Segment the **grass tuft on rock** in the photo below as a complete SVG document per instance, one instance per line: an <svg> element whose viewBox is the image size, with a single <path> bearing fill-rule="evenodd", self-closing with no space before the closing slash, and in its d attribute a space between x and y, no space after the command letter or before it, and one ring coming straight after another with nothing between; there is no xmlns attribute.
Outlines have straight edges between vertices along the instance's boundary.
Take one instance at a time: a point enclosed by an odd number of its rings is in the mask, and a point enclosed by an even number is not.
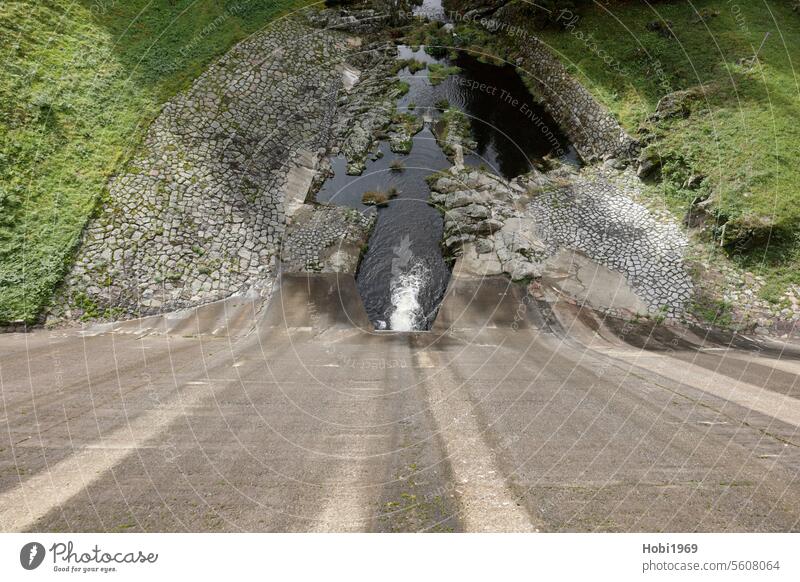
<svg viewBox="0 0 800 582"><path fill-rule="evenodd" d="M391 187L385 191L379 190L368 191L363 194L362 199L362 203L366 205L372 205L382 207L388 205L389 201L397 196L399 192L396 188Z"/></svg>
<svg viewBox="0 0 800 582"><path fill-rule="evenodd" d="M449 109L450 108L450 104L448 100L444 98L437 100L434 105L438 110L443 112Z"/></svg>
<svg viewBox="0 0 800 582"><path fill-rule="evenodd" d="M460 73L461 69L456 66L451 66L435 63L430 63L428 66L429 73L428 78L429 82L434 86L438 85L445 80L448 76Z"/></svg>

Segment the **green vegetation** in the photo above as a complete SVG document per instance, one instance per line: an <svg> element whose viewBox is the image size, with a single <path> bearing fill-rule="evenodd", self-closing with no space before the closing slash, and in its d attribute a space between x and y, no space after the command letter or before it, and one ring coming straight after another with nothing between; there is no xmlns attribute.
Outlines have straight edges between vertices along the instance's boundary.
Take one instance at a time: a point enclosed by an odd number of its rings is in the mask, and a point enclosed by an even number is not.
<svg viewBox="0 0 800 582"><path fill-rule="evenodd" d="M423 46L426 53L436 58L448 58L452 60L456 60L461 52L465 51L482 62L498 65L508 64L502 57L509 50L515 49L512 40L500 34L494 34L473 23L466 24L462 23L456 25L454 34L444 27L441 22L431 22L409 29L404 37L406 44ZM428 65L428 70L435 68L444 66L434 63ZM452 73L459 72L457 68Z"/></svg>
<svg viewBox="0 0 800 582"><path fill-rule="evenodd" d="M404 69L408 69L409 73L414 74L417 72L426 68L426 63L419 61L415 59L411 58L412 59L400 59L395 62L393 70L394 74L398 73Z"/></svg>
<svg viewBox="0 0 800 582"><path fill-rule="evenodd" d="M417 116L412 113L404 113L395 111L391 119L391 125L390 148L393 152L406 154L410 153L413 146L413 136L420 132L424 126L424 122L422 118Z"/></svg>
<svg viewBox="0 0 800 582"><path fill-rule="evenodd" d="M392 116L391 121L392 126L397 130L410 135L414 135L423 129L424 123L422 119L413 113L395 111Z"/></svg>
<svg viewBox="0 0 800 582"><path fill-rule="evenodd" d="M595 96L607 106L629 132L647 145L647 155L657 163L648 194L671 210L680 220L701 201L704 230L698 239L707 243L708 251L766 278L762 298L778 302L789 284L800 284L800 163L800 87L791 57L800 53L800 15L794 2L726 2L722 0L603 3L592 2L558 3L569 10L555 10L548 19L519 0L506 3L497 21L515 27L495 34L475 24L460 24L452 40L433 25L409 35L419 44L434 43L459 48L490 62L494 58L513 64L526 40L514 32L533 31ZM456 4L485 4L484 0L462 0ZM660 100L669 95L655 116Z"/></svg>
<svg viewBox="0 0 800 582"><path fill-rule="evenodd" d="M399 160L393 160L390 164L390 171L397 173L403 172L405 169L405 165L402 161L398 159Z"/></svg>
<svg viewBox="0 0 800 582"><path fill-rule="evenodd" d="M405 81L397 80L395 84L396 97L401 97L406 94L410 91L410 84Z"/></svg>
<svg viewBox="0 0 800 582"><path fill-rule="evenodd" d="M440 22L430 22L416 25L406 31L405 42L408 45L415 51L422 45L426 53L436 58L442 58L448 55L448 47L453 46L453 36L444 28Z"/></svg>
<svg viewBox="0 0 800 582"><path fill-rule="evenodd" d="M279 0L244 2L221 0L176 0L152 2L148 0L50 0L38 2L12 0L0 3L0 177L0 322L19 320L34 322L63 276L76 247L82 229L103 193L111 175L120 172L141 140L146 129L165 101L190 84L217 56L276 17L304 4L304 0Z"/></svg>
<svg viewBox="0 0 800 582"><path fill-rule="evenodd" d="M440 178L449 176L449 172L446 170L436 171L431 173L424 178L425 182L427 183L429 187L433 187ZM429 200L429 204L433 204L430 202Z"/></svg>
<svg viewBox="0 0 800 582"><path fill-rule="evenodd" d="M472 138L472 127L470 118L460 110L454 108L445 110L434 127L434 131L437 141L444 152L448 156L453 156L456 152L455 146L460 145L468 151L476 149L477 145Z"/></svg>
<svg viewBox="0 0 800 582"><path fill-rule="evenodd" d="M419 61L415 59L411 59L408 65L409 72L413 74L422 70L428 66L425 62Z"/></svg>
<svg viewBox="0 0 800 582"><path fill-rule="evenodd" d="M456 66L450 66L434 63L429 63L428 68L429 74L428 79L431 84L435 86L444 81L449 75L457 74L462 70Z"/></svg>
<svg viewBox="0 0 800 582"><path fill-rule="evenodd" d="M732 309L732 305L724 300L700 296L695 301L691 308L692 312L706 322L719 327L729 327L733 324Z"/></svg>
<svg viewBox="0 0 800 582"><path fill-rule="evenodd" d="M720 1L698 1L691 5L681 2L659 3L652 9L645 4L630 3L610 10L586 6L575 26L562 31L545 30L538 33L584 83L617 116L625 128L649 144L648 149L661 163L659 180L650 191L682 218L695 202L710 199L707 208L710 239L742 266L768 278L761 296L776 301L790 283L800 283L800 149L800 111L799 86L790 56L800 54L800 15L786 3L727 3ZM664 114L650 118L661 98L672 92L670 103L662 103ZM658 16L671 23L658 25ZM763 42L758 59L752 58Z"/></svg>

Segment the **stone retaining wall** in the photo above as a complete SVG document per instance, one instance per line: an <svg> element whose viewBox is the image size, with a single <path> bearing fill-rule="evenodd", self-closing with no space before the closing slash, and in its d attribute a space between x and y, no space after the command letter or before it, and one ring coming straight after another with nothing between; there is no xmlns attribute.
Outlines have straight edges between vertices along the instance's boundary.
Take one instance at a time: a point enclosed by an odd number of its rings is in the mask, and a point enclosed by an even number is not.
<svg viewBox="0 0 800 582"><path fill-rule="evenodd" d="M354 209L318 204L306 204L288 220L281 248L281 259L282 267L285 272L334 272L355 274L360 260L363 248L367 244L376 220L376 212L362 213Z"/></svg>
<svg viewBox="0 0 800 582"><path fill-rule="evenodd" d="M692 296L693 286L684 261L688 240L678 224L664 216L657 217L636 200L641 197L641 183L630 168L623 171L597 165L577 173L551 177L551 185L531 190L535 193L524 212L534 219L540 237L554 254L560 247L580 251L598 263L623 275L634 292L648 307L651 313L672 317L682 316Z"/></svg>
<svg viewBox="0 0 800 582"><path fill-rule="evenodd" d="M639 147L637 141L630 137L604 105L598 102L567 69L542 41L531 34L519 21L518 14L520 7L518 3L509 3L502 0L452 0L444 2L447 9L461 14L460 21L478 23L494 34L512 34L514 49L508 57L514 62L522 75L532 82L535 91L548 112L567 135L584 160L588 163L610 159L631 160L637 156Z"/></svg>

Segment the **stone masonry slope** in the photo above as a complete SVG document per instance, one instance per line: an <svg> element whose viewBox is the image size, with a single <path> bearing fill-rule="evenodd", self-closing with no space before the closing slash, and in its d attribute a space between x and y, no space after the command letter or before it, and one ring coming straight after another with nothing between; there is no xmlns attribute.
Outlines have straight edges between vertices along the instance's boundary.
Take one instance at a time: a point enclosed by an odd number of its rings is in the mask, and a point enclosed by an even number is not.
<svg viewBox="0 0 800 582"><path fill-rule="evenodd" d="M681 317L692 295L692 283L684 261L684 256L688 242L678 225L667 217L655 215L637 201L641 198L641 183L631 169L621 171L605 166L594 166L573 174L568 171L551 174L551 183L533 190L535 194L525 212L533 218L542 240L552 249L566 248L582 252L601 265L624 275L631 287L653 313L671 317Z"/></svg>
<svg viewBox="0 0 800 582"><path fill-rule="evenodd" d="M341 84L341 64L347 45L344 35L318 30L291 19L284 19L237 45L196 80L192 87L169 102L150 128L144 142L125 173L111 180L108 195L96 218L88 225L75 263L56 300L51 318L105 318L138 316L200 304L253 288L270 289L284 226L283 205L288 172L305 151L318 155L327 146Z"/></svg>

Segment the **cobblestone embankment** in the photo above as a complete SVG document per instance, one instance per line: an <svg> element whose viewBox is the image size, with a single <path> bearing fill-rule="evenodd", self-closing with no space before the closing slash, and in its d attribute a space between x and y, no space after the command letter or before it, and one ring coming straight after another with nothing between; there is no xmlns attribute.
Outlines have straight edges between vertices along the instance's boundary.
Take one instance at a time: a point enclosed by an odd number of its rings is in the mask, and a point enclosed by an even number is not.
<svg viewBox="0 0 800 582"><path fill-rule="evenodd" d="M573 78L564 66L539 39L532 36L521 50L517 63L521 70L532 80L541 101L569 138L583 159L588 162L611 159L630 160L638 155L638 142L629 136L605 106L598 102L580 82Z"/></svg>
<svg viewBox="0 0 800 582"><path fill-rule="evenodd" d="M456 168L432 181L433 201L440 205L445 215L445 246L451 254L462 257L462 266L477 274L486 275L505 273L515 279L535 278L540 276L548 261L563 249L579 251L599 264L623 275L631 288L647 307L650 313L673 317L682 315L692 295L692 284L683 260L687 242L678 225L664 217L656 217L637 201L641 184L632 170L619 171L608 167L596 166L577 172L563 168L544 174L535 171L510 182L475 169Z"/></svg>

